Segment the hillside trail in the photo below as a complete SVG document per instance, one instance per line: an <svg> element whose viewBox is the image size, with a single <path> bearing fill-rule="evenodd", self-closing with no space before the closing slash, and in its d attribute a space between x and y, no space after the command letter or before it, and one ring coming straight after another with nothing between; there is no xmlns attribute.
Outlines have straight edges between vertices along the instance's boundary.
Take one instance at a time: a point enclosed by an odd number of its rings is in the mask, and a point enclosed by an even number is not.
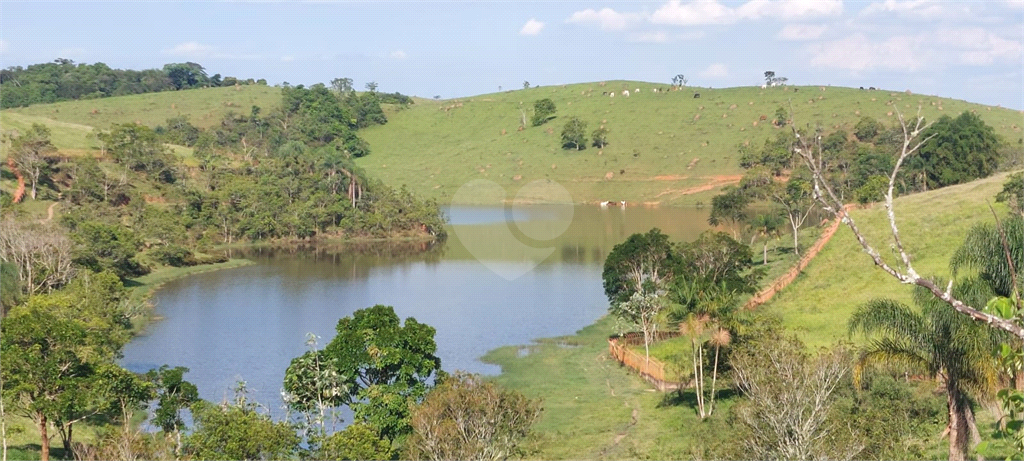
<svg viewBox="0 0 1024 461"><path fill-rule="evenodd" d="M610 396L620 400L623 405L632 409L629 422L619 431L613 437L610 444L601 449L596 459L604 459L608 452L618 446L623 439L628 435L630 431L639 421L639 412L638 403L635 402L631 403L628 398L628 392L617 395L607 374L611 372L606 354L602 353L594 358L598 363L600 368L605 372L606 384L609 390Z"/></svg>
<svg viewBox="0 0 1024 461"><path fill-rule="evenodd" d="M795 266L772 282L769 286L757 293L744 305L744 309L753 309L762 305L772 298L776 293L782 290L795 280L798 276L826 245L841 226L843 214L839 214L832 222L810 248L806 250L804 254ZM846 205L843 209L848 210L856 209L862 207L855 205Z"/></svg>
<svg viewBox="0 0 1024 461"><path fill-rule="evenodd" d="M45 224L50 221L52 220L54 213L54 209L58 204L60 202L55 202L48 206L47 211L47 217L44 219L40 220L40 224Z"/></svg>
<svg viewBox="0 0 1024 461"><path fill-rule="evenodd" d="M13 203L20 203L25 194L25 179L17 167L12 157L8 157L8 161L7 163L12 172L16 177L18 186L13 195Z"/></svg>
<svg viewBox="0 0 1024 461"><path fill-rule="evenodd" d="M654 197L659 198L671 194L675 197L693 194L718 188L727 185L738 184L742 178L742 175L719 175L707 177L710 181L700 185L682 189L667 189ZM668 180L668 177L657 177L654 179ZM677 179L683 179L681 177Z"/></svg>

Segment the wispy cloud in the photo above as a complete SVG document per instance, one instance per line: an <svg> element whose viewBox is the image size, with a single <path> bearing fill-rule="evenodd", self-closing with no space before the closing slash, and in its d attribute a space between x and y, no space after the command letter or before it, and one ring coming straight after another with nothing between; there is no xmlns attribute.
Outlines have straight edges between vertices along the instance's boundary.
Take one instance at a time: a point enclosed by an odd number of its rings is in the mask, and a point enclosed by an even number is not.
<svg viewBox="0 0 1024 461"><path fill-rule="evenodd" d="M520 35L525 35L534 36L539 34L544 27L545 23L532 18L526 22L520 31Z"/></svg>
<svg viewBox="0 0 1024 461"><path fill-rule="evenodd" d="M217 48L194 41L190 41L181 43L170 48L162 50L163 53L169 55L195 59L204 58L232 60L256 60L263 59L263 55L244 53L227 53L218 51Z"/></svg>
<svg viewBox="0 0 1024 461"><path fill-rule="evenodd" d="M721 4L715 0L696 0L684 3L679 0L672 0L655 11L650 17L651 23L684 26L732 24L742 20L755 20L765 18L773 18L787 20L840 15L843 11L843 4L841 0L751 0L734 8Z"/></svg>
<svg viewBox="0 0 1024 461"><path fill-rule="evenodd" d="M390 57L397 60L401 60L406 58L407 54L402 50L397 50L390 53Z"/></svg>
<svg viewBox="0 0 1024 461"><path fill-rule="evenodd" d="M842 39L810 45L808 49L812 56L810 63L814 66L855 71L865 71L878 69L904 71L917 71L927 66L931 56L920 37L906 36L895 36L879 41L873 41L859 33Z"/></svg>
<svg viewBox="0 0 1024 461"><path fill-rule="evenodd" d="M700 73L700 76L706 78L723 78L729 76L728 67L724 64L716 63L709 66Z"/></svg>
<svg viewBox="0 0 1024 461"><path fill-rule="evenodd" d="M787 24L777 35L778 39L795 41L804 40L811 40L819 38L826 29L826 25Z"/></svg>
<svg viewBox="0 0 1024 461"><path fill-rule="evenodd" d="M568 23L597 23L601 29L608 30L622 30L642 21L644 18L642 14L636 13L621 13L609 8L603 8L600 10L588 9L575 12L565 21Z"/></svg>
<svg viewBox="0 0 1024 461"><path fill-rule="evenodd" d="M163 53L171 55L190 57L201 57L209 55L213 49L213 47L193 41L181 43L171 48L163 50Z"/></svg>

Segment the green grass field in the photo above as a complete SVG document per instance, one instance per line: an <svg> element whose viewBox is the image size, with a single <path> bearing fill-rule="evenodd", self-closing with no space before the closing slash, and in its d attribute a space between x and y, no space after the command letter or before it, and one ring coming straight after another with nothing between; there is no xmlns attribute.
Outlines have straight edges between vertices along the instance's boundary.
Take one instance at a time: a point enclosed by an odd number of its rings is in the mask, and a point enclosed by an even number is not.
<svg viewBox="0 0 1024 461"><path fill-rule="evenodd" d="M855 339L847 336L847 320L858 305L876 297L889 297L911 304L912 287L903 285L874 265L870 257L862 251L851 230L844 225L796 280L761 308L781 315L785 325L798 333L810 347L824 346L839 340ZM1001 217L1005 212L1005 205L994 202L994 196L1001 190L1007 172L974 182L898 198L894 205L901 236L917 271L924 276L949 276L948 264L950 256L962 243L969 229L976 223L992 222L994 218L987 204L991 202ZM899 257L890 251L892 240L883 206L877 203L872 209L855 211L850 214L872 244L893 266Z"/></svg>
<svg viewBox="0 0 1024 461"><path fill-rule="evenodd" d="M206 128L219 124L224 115L230 112L249 114L253 105L260 106L264 112L279 106L281 101L280 88L261 85L196 89L153 93L87 100L80 100L38 105L3 110L4 114L13 114L43 118L101 129L109 129L112 124L137 122L152 127L165 124L166 119L182 115L188 116L191 123L197 127Z"/></svg>
<svg viewBox="0 0 1024 461"><path fill-rule="evenodd" d="M552 181L566 188L577 202L621 200L679 205L709 202L718 189L743 174L738 165L738 148L745 143L757 147L780 130L759 117L773 118L777 108L792 106L798 124L822 124L826 130L844 129L850 133L861 116L870 116L889 124L895 123L894 108L913 116L919 104L926 119L974 110L1004 138L1012 142L1021 138L1021 114L1016 111L933 96L835 87L806 86L775 88L743 87L719 89L688 87L681 91L652 93L651 89L669 85L630 81L609 81L603 86L593 83L541 87L448 100L418 99L406 109L386 105L389 124L367 128L359 133L371 144L372 154L357 161L369 174L395 186L405 184L415 192L448 203L459 188L474 179L489 179L507 188L510 198L521 185L536 180ZM258 85L199 89L57 103L4 110L0 115L3 131L26 128L34 122L51 126L55 145L68 154L97 151L99 147L90 134L93 129L108 129L112 124L137 122L153 127L164 124L167 118L185 114L194 125L206 128L216 125L228 112L248 113L254 104L268 112L280 105L280 88ZM587 134L603 124L609 131L607 147L577 151L560 149L560 134L566 119L576 115L588 124ZM529 126L534 101L550 97L557 105L556 117L543 126L517 131L524 113ZM505 197L479 196L476 203L498 203ZM613 99L600 93L614 91L619 94ZM633 93L627 98L620 93L627 88ZM544 194L529 199L544 202Z"/></svg>
<svg viewBox="0 0 1024 461"><path fill-rule="evenodd" d="M692 88L666 93L651 93L652 83L613 81L602 87L595 83L536 88L443 101L420 101L409 109L391 115L388 125L369 128L361 132L373 148L372 154L358 161L370 174L392 184L406 184L414 191L448 203L459 188L473 179L487 179L503 186L511 197L521 185L534 180L548 180L563 185L577 202L620 200L674 204L708 203L715 191L684 194L703 184L743 174L738 164L738 148L746 142L758 147L781 129L759 119L762 114L771 119L779 106L788 108L791 100L798 124L822 124L829 131L840 127L850 133L861 116L872 116L890 125L896 122L894 107L911 117L922 104L922 115L929 119L974 110L1004 138L1015 141L1021 136L1021 117L1018 112L949 99L905 93L816 86L776 88L743 87L722 89ZM560 149L561 127L571 115L586 120L589 132L603 125L609 130L609 144L603 149L592 147L579 151ZM522 108L529 122L534 101L550 97L557 105L557 117L540 127L529 127L518 133ZM601 92L627 89L634 92L629 98L601 96ZM495 197L479 197L479 203L494 203ZM693 98L693 92L701 92L700 99Z"/></svg>

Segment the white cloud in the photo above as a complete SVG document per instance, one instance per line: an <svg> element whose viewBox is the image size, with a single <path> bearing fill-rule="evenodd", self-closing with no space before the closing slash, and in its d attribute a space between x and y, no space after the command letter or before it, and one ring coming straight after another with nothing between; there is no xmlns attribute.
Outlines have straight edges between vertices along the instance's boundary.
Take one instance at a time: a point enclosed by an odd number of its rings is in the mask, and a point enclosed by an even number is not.
<svg viewBox="0 0 1024 461"><path fill-rule="evenodd" d="M825 16L833 16L841 14L843 10L842 0L752 0L736 8L736 14L743 19L758 19L764 17L784 19L794 19Z"/></svg>
<svg viewBox="0 0 1024 461"><path fill-rule="evenodd" d="M673 0L656 10L650 17L651 23L685 26L713 24L729 24L736 21L736 16L734 10L724 6L713 0L699 0L683 4L678 0Z"/></svg>
<svg viewBox="0 0 1024 461"><path fill-rule="evenodd" d="M1024 55L1024 45L1019 41L1004 38L983 28L941 28L912 35L897 35L875 41L860 33L840 40L810 45L807 49L811 55L810 63L815 66L856 71L882 69L914 72L926 69L941 69L953 65L989 65L999 62L1021 66Z"/></svg>
<svg viewBox="0 0 1024 461"><path fill-rule="evenodd" d="M390 54L391 58L399 60L404 59L408 56L407 55L403 50L397 50Z"/></svg>
<svg viewBox="0 0 1024 461"><path fill-rule="evenodd" d="M955 13L953 6L963 7L965 5L955 5L950 2L944 2L937 0L883 0L885 1L871 3L861 11L861 15L886 14L894 14L902 17L923 20L927 20L936 19L944 17L952 17Z"/></svg>
<svg viewBox="0 0 1024 461"><path fill-rule="evenodd" d="M589 9L575 12L565 21L569 23L597 23L604 30L623 30L643 20L643 16L638 13L621 13L609 8L604 8L600 10Z"/></svg>
<svg viewBox="0 0 1024 461"><path fill-rule="evenodd" d="M706 78L722 78L730 76L726 65L720 63L716 63L711 65L701 72L699 76Z"/></svg>
<svg viewBox="0 0 1024 461"><path fill-rule="evenodd" d="M178 44L172 48L163 50L163 53L172 55L193 57L206 56L214 49L208 45L204 45L194 41L191 41Z"/></svg>
<svg viewBox="0 0 1024 461"><path fill-rule="evenodd" d="M819 38L826 29L826 25L788 24L777 34L777 38L784 40L813 40Z"/></svg>
<svg viewBox="0 0 1024 461"><path fill-rule="evenodd" d="M716 24L714 25L732 24L742 20L754 20L764 18L773 18L789 20L825 16L835 16L841 14L843 10L842 0L752 0L733 8L721 4L716 0L695 0L685 3L678 0L672 0L655 11L650 18L652 23L685 26Z"/></svg>
<svg viewBox="0 0 1024 461"><path fill-rule="evenodd" d="M532 18L526 22L520 31L520 35L538 35L541 31L545 25L545 23L536 20Z"/></svg>
<svg viewBox="0 0 1024 461"><path fill-rule="evenodd" d="M648 43L664 43L668 42L669 38L667 33L660 31L656 32L646 32L628 35L627 40L631 42Z"/></svg>
<svg viewBox="0 0 1024 461"><path fill-rule="evenodd" d="M935 45L955 51L961 63L971 65L985 65L1000 61L1020 64L1024 55L1024 45L1019 41L1005 39L982 28L960 28L956 29L943 29L936 31L934 35L940 37Z"/></svg>
<svg viewBox="0 0 1024 461"><path fill-rule="evenodd" d="M920 37L906 36L896 36L877 42L869 40L864 34L858 34L839 40L814 44L808 48L812 55L811 64L815 66L854 71L864 71L876 69L916 71L928 65L931 55L928 49L922 46L926 41Z"/></svg>

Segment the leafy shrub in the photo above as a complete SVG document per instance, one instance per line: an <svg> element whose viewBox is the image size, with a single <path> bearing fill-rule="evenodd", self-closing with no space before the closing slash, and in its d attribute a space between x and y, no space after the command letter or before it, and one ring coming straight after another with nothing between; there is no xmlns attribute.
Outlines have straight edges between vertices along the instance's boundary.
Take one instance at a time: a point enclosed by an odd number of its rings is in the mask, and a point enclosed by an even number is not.
<svg viewBox="0 0 1024 461"><path fill-rule="evenodd" d="M158 262L162 264L175 267L192 266L199 264L192 251L179 245L173 244L169 244L154 249L150 251L150 256Z"/></svg>

